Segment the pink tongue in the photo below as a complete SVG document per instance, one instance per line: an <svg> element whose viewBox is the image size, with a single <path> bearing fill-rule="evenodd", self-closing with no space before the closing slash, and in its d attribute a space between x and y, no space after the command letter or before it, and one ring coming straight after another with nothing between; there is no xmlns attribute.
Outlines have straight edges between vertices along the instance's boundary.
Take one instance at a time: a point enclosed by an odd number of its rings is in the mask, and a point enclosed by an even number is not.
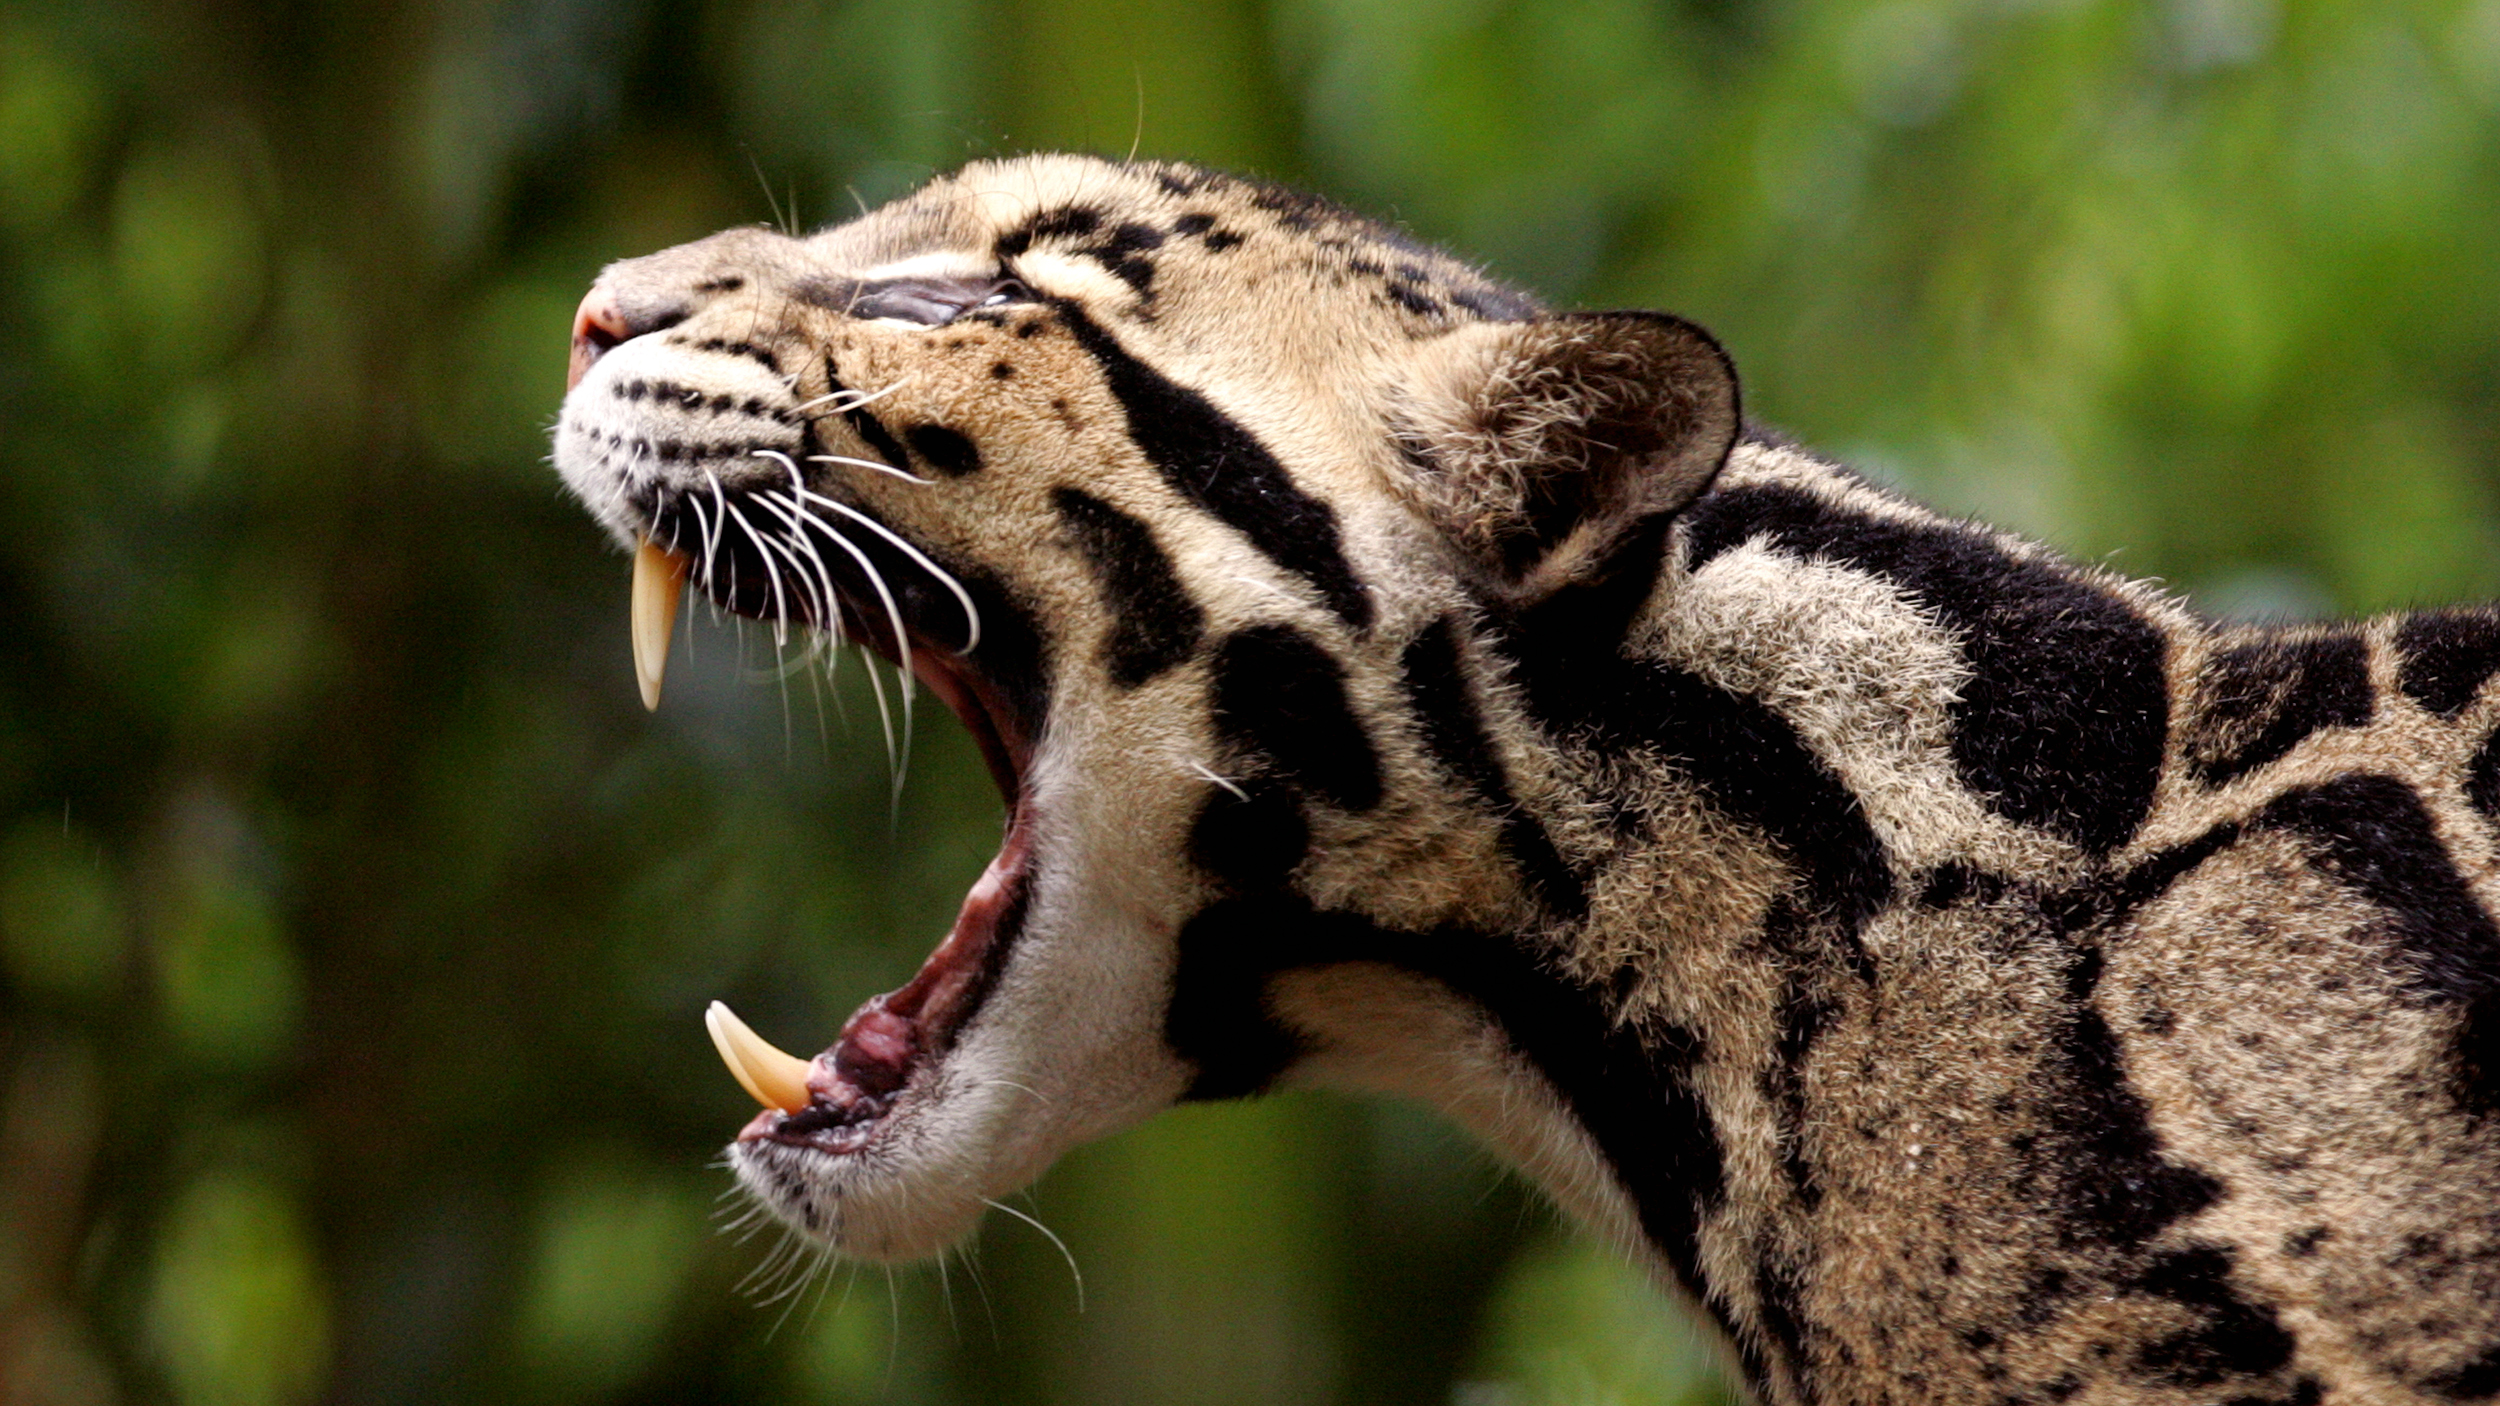
<svg viewBox="0 0 2500 1406"><path fill-rule="evenodd" d="M831 1052L835 1087L825 1091L832 1095L845 1084L872 1097L889 1094L902 1085L919 1047L919 1022L884 1008L887 998L876 998L849 1019L838 1043Z"/></svg>

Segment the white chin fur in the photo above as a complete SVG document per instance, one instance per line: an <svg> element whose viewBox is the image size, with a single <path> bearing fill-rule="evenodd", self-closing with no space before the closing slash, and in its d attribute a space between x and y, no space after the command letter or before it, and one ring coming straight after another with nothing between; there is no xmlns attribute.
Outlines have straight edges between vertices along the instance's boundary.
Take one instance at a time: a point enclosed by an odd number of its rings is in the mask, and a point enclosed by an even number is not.
<svg viewBox="0 0 2500 1406"><path fill-rule="evenodd" d="M729 1158L742 1186L785 1224L845 1255L876 1261L913 1260L937 1254L969 1235L985 1209L984 1198L1010 1191L1029 1177L999 1186L1003 1135L1016 1115L1017 1090L966 1077L960 1060L951 1057L917 1075L913 1086L879 1122L868 1142L854 1153L834 1154L760 1140L733 1144Z"/></svg>

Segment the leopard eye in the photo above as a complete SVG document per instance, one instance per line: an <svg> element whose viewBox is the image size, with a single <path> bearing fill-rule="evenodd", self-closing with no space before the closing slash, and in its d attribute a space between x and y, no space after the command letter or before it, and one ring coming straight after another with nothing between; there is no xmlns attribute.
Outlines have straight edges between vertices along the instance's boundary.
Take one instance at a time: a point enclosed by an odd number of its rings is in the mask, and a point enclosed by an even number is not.
<svg viewBox="0 0 2500 1406"><path fill-rule="evenodd" d="M818 279L801 284L795 291L802 300L835 309L855 318L900 320L931 327L943 326L972 309L1035 300L1036 295L1021 282L1012 278L982 279L906 278L879 280Z"/></svg>
<svg viewBox="0 0 2500 1406"><path fill-rule="evenodd" d="M977 306L984 308L999 307L1013 304L1038 301L1040 296L1020 280L1012 277L1002 277L987 296Z"/></svg>

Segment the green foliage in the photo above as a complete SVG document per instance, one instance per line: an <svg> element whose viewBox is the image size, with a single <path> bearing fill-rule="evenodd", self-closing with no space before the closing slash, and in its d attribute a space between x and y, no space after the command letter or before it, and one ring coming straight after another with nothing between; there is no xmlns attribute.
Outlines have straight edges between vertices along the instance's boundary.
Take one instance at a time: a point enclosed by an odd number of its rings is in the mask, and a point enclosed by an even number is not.
<svg viewBox="0 0 2500 1406"><path fill-rule="evenodd" d="M543 461L572 304L602 263L748 220L830 221L969 156L1052 144L1203 158L1326 189L1573 304L1670 306L1712 325L1736 352L1754 413L1950 507L1984 513L2242 613L2375 608L2494 591L2500 372L2500 0L1212 0L413 0L364 6L27 0L0 16L0 1058L0 1373L12 1401L543 1401L1695 1402L1712 1389L1649 1293L1600 1253L1554 1239L1516 1188L1415 1112L1302 1098L1186 1112L1079 1154L1019 1204L1062 1235L1085 1273L1086 1312L1057 1249L1005 1215L944 1270L837 1272L762 1308L736 1287L771 1247L706 1231L707 1158L748 1113L699 1029L703 1003L722 996L787 1046L821 1045L858 998L906 976L995 845L996 805L978 759L943 718L925 718L898 808L856 666L826 690L752 631L698 627L656 718L636 707L626 659L623 566L559 494Z"/></svg>
<svg viewBox="0 0 2500 1406"><path fill-rule="evenodd" d="M175 1196L161 1231L146 1315L149 1337L181 1406L294 1406L320 1394L329 1351L328 1300L301 1212L291 1197L264 1178L241 1171L208 1172Z"/></svg>
<svg viewBox="0 0 2500 1406"><path fill-rule="evenodd" d="M39 997L54 999L99 999L111 994L128 943L118 892L112 877L103 872L100 848L91 840L37 819L28 819L0 847L0 944L12 985Z"/></svg>
<svg viewBox="0 0 2500 1406"><path fill-rule="evenodd" d="M705 1198L678 1185L683 1179L638 1170L631 1157L587 1148L554 1169L540 1197L522 1300L514 1319L515 1346L533 1383L531 1398L550 1402L604 1399L642 1376L666 1341L666 1330L703 1234Z"/></svg>
<svg viewBox="0 0 2500 1406"><path fill-rule="evenodd" d="M1608 1250L1576 1238L1550 1241L1525 1252L1495 1298L1479 1352L1478 1377L1462 1385L1454 1397L1459 1406L1722 1406L1736 1399L1723 1374L1720 1350L1705 1340L1696 1324L1678 1316L1641 1272Z"/></svg>

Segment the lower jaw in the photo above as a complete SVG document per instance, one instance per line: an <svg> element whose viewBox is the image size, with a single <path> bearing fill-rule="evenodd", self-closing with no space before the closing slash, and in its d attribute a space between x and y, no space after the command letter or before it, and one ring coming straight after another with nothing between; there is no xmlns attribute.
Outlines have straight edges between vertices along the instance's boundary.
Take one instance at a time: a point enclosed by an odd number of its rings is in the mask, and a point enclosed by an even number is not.
<svg viewBox="0 0 2500 1406"><path fill-rule="evenodd" d="M895 1263L927 1259L957 1244L977 1228L987 1203L978 1178L969 1175L959 1147L952 1156L927 1146L923 1139L909 1138L880 1146L884 1139L842 1156L767 1142L742 1142L731 1147L729 1161L743 1189L780 1223L832 1252L854 1259Z"/></svg>
<svg viewBox="0 0 2500 1406"><path fill-rule="evenodd" d="M867 1150L898 1122L908 1122L932 1094L933 1075L966 1024L977 1016L1024 916L1031 849L1028 811L1019 797L1000 850L967 895L951 931L905 986L866 1001L848 1020L839 1039L811 1062L806 1080L810 1103L800 1110L765 1109L739 1131L738 1144L765 1142L837 1159Z"/></svg>

